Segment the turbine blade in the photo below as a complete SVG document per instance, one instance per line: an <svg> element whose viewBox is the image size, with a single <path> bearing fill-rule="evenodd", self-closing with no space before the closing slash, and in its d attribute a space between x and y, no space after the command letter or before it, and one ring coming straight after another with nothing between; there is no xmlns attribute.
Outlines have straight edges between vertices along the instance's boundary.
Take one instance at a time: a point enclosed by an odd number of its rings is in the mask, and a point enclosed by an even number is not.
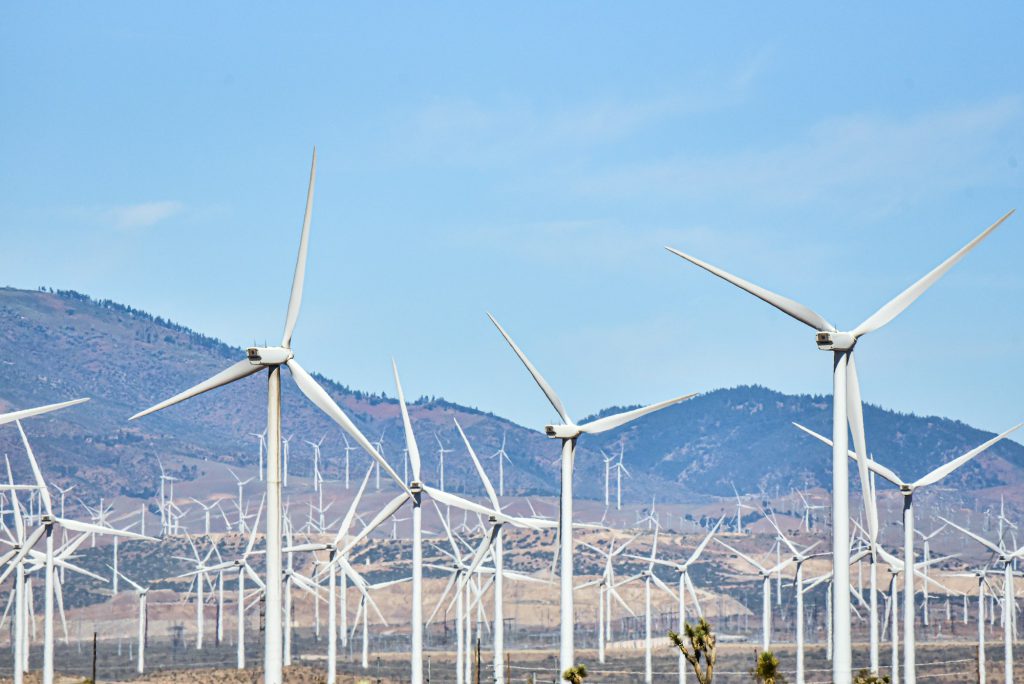
<svg viewBox="0 0 1024 684"><path fill-rule="evenodd" d="M30 417L47 413L89 401L88 397L64 402L52 404L34 408L11 412L6 414L0 414L0 425Z"/></svg>
<svg viewBox="0 0 1024 684"><path fill-rule="evenodd" d="M487 495L496 511L500 511L501 507L496 493L469 441L457 419L454 420L458 431L464 442L473 462L475 468L484 485Z"/></svg>
<svg viewBox="0 0 1024 684"><path fill-rule="evenodd" d="M877 511L875 505L875 497L868 471L868 451L866 443L866 435L864 426L862 400L859 383L859 379L855 363L855 354L851 352L848 356L847 377L847 392L848 420L854 443L854 449L857 456L856 460L861 486L863 504L871 543L877 540L878 532Z"/></svg>
<svg viewBox="0 0 1024 684"><path fill-rule="evenodd" d="M52 503L51 498L46 484L43 479L41 472L26 434L21 424L20 419L16 423L22 441L27 453L32 471L37 484L38 490L48 516L53 518Z"/></svg>
<svg viewBox="0 0 1024 684"><path fill-rule="evenodd" d="M1014 209L1006 214L963 247L885 305L854 329L851 334L856 338L879 329L888 323L896 317L927 290L968 253L972 250L1014 213Z"/></svg>
<svg viewBox="0 0 1024 684"><path fill-rule="evenodd" d="M678 601L678 596L664 581L659 578L652 571L651 575L650 575L656 586L657 586L674 599Z"/></svg>
<svg viewBox="0 0 1024 684"><path fill-rule="evenodd" d="M492 315L487 313L488 317L495 326L530 373L555 410L563 421L567 424L572 424L572 421L559 398L554 390Z"/></svg>
<svg viewBox="0 0 1024 684"><path fill-rule="evenodd" d="M929 485L939 481L1009 435L1024 426L1024 423L1020 423L1001 434L996 436L953 460L935 469L912 484L915 488Z"/></svg>
<svg viewBox="0 0 1024 684"><path fill-rule="evenodd" d="M578 426L581 431L588 434L598 434L615 428L630 422L648 414L685 401L694 397L698 393L691 393L652 405L600 418Z"/></svg>
<svg viewBox="0 0 1024 684"><path fill-rule="evenodd" d="M870 459L867 464L870 471L875 473L891 483L901 487L907 484L894 472L888 468ZM802 431L831 447L833 443L831 439L827 438L800 424L794 422L793 425ZM848 449L848 455L851 460L856 460L857 454L853 451Z"/></svg>
<svg viewBox="0 0 1024 684"><path fill-rule="evenodd" d="M1004 556L1004 551L994 544L970 531L960 526L941 516L938 516L940 520L970 537L987 548L1000 556Z"/></svg>
<svg viewBox="0 0 1024 684"><path fill-rule="evenodd" d="M151 537L132 532L109 527L62 518L55 518L55 521L62 527L66 529L78 532L91 533L119 537L129 539L147 541L158 541Z"/></svg>
<svg viewBox="0 0 1024 684"><path fill-rule="evenodd" d="M287 312L282 343L283 347L290 348L292 336L300 311L308 248L308 240L316 176L317 153L314 146L307 197L299 248Z"/></svg>
<svg viewBox="0 0 1024 684"><path fill-rule="evenodd" d="M834 331L835 327L821 316L809 308L797 302L756 285L705 262L675 249L666 247L667 250L742 289L817 331Z"/></svg>
<svg viewBox="0 0 1024 684"><path fill-rule="evenodd" d="M357 442L406 493L410 493L407 486L387 462L376 450L362 433L320 385L299 364L293 357L287 363L296 383L305 396L354 438Z"/></svg>
<svg viewBox="0 0 1024 684"><path fill-rule="evenodd" d="M416 482L420 481L420 455L411 422L403 390L401 385L396 362L392 359L393 370L398 396L407 446L407 450L413 471L413 477Z"/></svg>
<svg viewBox="0 0 1024 684"><path fill-rule="evenodd" d="M21 563L41 537L45 531L45 527L39 527L32 533L10 561L3 572L0 576L0 585L6 579L19 563Z"/></svg>
<svg viewBox="0 0 1024 684"><path fill-rule="evenodd" d="M687 572L684 576L684 582L689 593L696 607L698 616L703 617L702 609L693 583Z"/></svg>
<svg viewBox="0 0 1024 684"><path fill-rule="evenodd" d="M261 370L263 366L253 365L246 359L236 363L206 380L170 398L132 416L129 420L134 420L150 414L214 389L256 373Z"/></svg>
<svg viewBox="0 0 1024 684"><path fill-rule="evenodd" d="M348 533L355 515L358 505L373 471L372 464L368 469L366 474L340 526L334 541L335 546L341 543L344 538Z"/></svg>
<svg viewBox="0 0 1024 684"><path fill-rule="evenodd" d="M258 509L254 523L251 527L250 536L244 553L242 557L245 558L251 553L254 546L261 516L265 501L265 496L261 498L260 505Z"/></svg>
<svg viewBox="0 0 1024 684"><path fill-rule="evenodd" d="M396 512L410 498L409 494L402 492L382 508L380 512L351 540L346 545L339 554L345 556L353 548Z"/></svg>
<svg viewBox="0 0 1024 684"><path fill-rule="evenodd" d="M762 573L767 573L768 569L763 566L751 557L739 551L733 547L718 539L714 540L728 549L747 562Z"/></svg>
<svg viewBox="0 0 1024 684"><path fill-rule="evenodd" d="M59 577L59 574L54 576L54 591L64 635L64 643L68 645L69 639L65 610L64 606L62 584Z"/></svg>
<svg viewBox="0 0 1024 684"><path fill-rule="evenodd" d="M445 599L451 590L455 583L457 575L453 572L450 577L434 609L428 618L426 622L427 625L431 624L436 616L439 610L443 604Z"/></svg>
<svg viewBox="0 0 1024 684"><path fill-rule="evenodd" d="M726 517L723 515L712 529L700 543L686 562L687 566L696 561L719 529Z"/></svg>

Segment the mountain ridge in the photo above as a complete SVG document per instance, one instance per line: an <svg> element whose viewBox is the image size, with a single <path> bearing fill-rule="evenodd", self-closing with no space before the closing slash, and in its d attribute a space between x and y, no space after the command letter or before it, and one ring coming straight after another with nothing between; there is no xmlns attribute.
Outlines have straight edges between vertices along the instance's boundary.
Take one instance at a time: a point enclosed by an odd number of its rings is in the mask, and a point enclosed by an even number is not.
<svg viewBox="0 0 1024 684"><path fill-rule="evenodd" d="M185 458L250 468L257 462L256 441L248 434L263 431L266 399L259 381L248 379L129 424L127 417L217 372L241 357L242 350L167 319L108 300L95 300L79 292L0 288L0 338L7 351L0 379L0 411L84 396L94 397L90 403L25 424L36 450L46 455L44 469L55 484L81 483L90 497L117 495L152 499L158 484L158 457L185 480L201 477L201 467L179 465ZM795 421L828 435L831 429L831 397L816 395L788 395L753 385L711 390L613 432L581 438L575 478L593 485L576 489L583 498L603 496L604 468L601 452L616 453L622 444L632 477L624 482L624 495L631 499L688 500L731 495L733 482L741 492L830 486L830 450L789 425ZM436 481L437 445L432 432L454 453L446 457L446 483L452 490L476 492L481 488L451 419L458 418L481 457L497 449L506 434L513 465L506 468L506 491L517 494L556 495L558 488L557 445L541 434L487 411L424 395L410 405L428 481ZM992 434L953 419L896 412L866 403L864 408L869 447L880 461L910 479L984 441ZM324 447L328 479L340 477L342 433L286 380L282 383L283 435L299 435L292 445L291 472L302 476L311 470L311 450L300 440L329 435ZM382 437L386 458L402 474L402 434L397 403L387 395L361 391L313 373L372 442ZM1018 484L1024 464L1024 446L1005 441L951 477L948 484L966 491ZM28 475L15 434L0 430L0 446L9 454L18 477ZM353 473L361 472L369 458L359 452ZM628 407L608 407L591 417L599 417ZM494 460L484 463L496 480Z"/></svg>

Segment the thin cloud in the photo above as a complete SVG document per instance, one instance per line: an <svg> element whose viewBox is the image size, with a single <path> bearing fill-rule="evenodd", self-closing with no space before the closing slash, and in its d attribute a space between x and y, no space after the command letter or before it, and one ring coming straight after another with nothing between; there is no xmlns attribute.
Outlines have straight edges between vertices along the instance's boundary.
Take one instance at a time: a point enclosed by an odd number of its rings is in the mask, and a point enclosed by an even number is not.
<svg viewBox="0 0 1024 684"><path fill-rule="evenodd" d="M780 205L804 204L845 194L862 200L870 195L883 205L895 198L920 197L991 181L1001 169L993 160L1005 160L1006 135L1023 122L1024 110L1021 99L1014 96L971 107L928 113L906 118L854 115L822 120L788 141L769 147L751 148L713 156L663 159L576 177L575 189L582 194L631 196L657 194L717 200L724 196Z"/></svg>
<svg viewBox="0 0 1024 684"><path fill-rule="evenodd" d="M151 227L176 215L185 209L181 202L173 201L156 201L109 208L103 212L103 218L108 221L116 228L123 230L133 230Z"/></svg>

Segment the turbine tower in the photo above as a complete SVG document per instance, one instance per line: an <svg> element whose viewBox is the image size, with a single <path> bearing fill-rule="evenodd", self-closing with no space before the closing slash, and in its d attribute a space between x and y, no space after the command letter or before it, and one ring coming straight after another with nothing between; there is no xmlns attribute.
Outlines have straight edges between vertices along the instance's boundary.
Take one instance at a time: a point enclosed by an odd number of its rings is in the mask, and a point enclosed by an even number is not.
<svg viewBox="0 0 1024 684"><path fill-rule="evenodd" d="M309 185L298 253L282 339L279 346L247 348L247 357L208 379L132 417L136 419L254 374L266 369L268 380L268 412L266 440L266 526L266 582L264 660L265 684L282 684L283 655L282 574L281 411L281 368L287 366L300 391L350 435L397 480L400 480L381 459L362 433L321 386L298 362L291 347L293 333L299 316L303 290L316 170L316 151L314 147Z"/></svg>
<svg viewBox="0 0 1024 684"><path fill-rule="evenodd" d="M862 492L871 493L866 457L868 453L864 431L860 388L853 353L855 345L862 336L882 328L900 314L1012 214L1011 210L954 254L850 331L841 331L809 307L765 289L678 250L666 248L671 252L755 296L815 330L817 348L833 352L833 456L832 460L833 552L835 575L832 589L834 648L832 674L833 684L851 684L852 678L851 615L849 561L849 527L842 522L849 519L849 488L847 458L848 436L852 431L856 453L862 455L857 461ZM872 539L877 538L877 521L869 503L870 496L863 496L869 533Z"/></svg>
<svg viewBox="0 0 1024 684"><path fill-rule="evenodd" d="M576 441L583 434L598 434L621 426L650 413L684 401L693 397L695 393L674 398L657 404L603 417L584 424L574 423L553 389L492 315L487 315L524 365L561 419L562 423L545 426L545 433L549 438L561 440L561 501L558 526L560 538L561 570L560 575L560 637L559 674L574 666L574 634L575 616L573 608L573 559L574 555L572 525L573 517L573 469Z"/></svg>

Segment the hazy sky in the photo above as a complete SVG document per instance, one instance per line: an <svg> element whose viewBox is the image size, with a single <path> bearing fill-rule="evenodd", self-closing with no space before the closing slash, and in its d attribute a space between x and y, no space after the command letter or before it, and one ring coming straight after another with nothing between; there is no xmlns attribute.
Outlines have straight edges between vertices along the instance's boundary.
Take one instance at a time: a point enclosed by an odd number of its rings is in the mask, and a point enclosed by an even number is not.
<svg viewBox="0 0 1024 684"><path fill-rule="evenodd" d="M315 10L222 3L77 3L46 11L13 3L0 7L0 284L54 286L125 302L240 345L281 336L313 144L320 160L305 303L293 343L305 366L360 389L392 392L389 358L397 357L408 395L436 394L538 426L553 413L484 315L490 309L553 383L575 418L612 404L636 403L742 383L758 383L789 392L830 392L830 357L816 350L811 330L662 250L673 244L811 306L841 327L850 328L1005 212L1024 203L1024 60L1020 39L1024 5L934 3L872 9L714 2L714 13L673 3L385 3L318 4ZM1021 363L1024 227L1022 211L888 328L863 340L857 353L865 400L902 410L946 415L998 430L1024 417Z"/></svg>

